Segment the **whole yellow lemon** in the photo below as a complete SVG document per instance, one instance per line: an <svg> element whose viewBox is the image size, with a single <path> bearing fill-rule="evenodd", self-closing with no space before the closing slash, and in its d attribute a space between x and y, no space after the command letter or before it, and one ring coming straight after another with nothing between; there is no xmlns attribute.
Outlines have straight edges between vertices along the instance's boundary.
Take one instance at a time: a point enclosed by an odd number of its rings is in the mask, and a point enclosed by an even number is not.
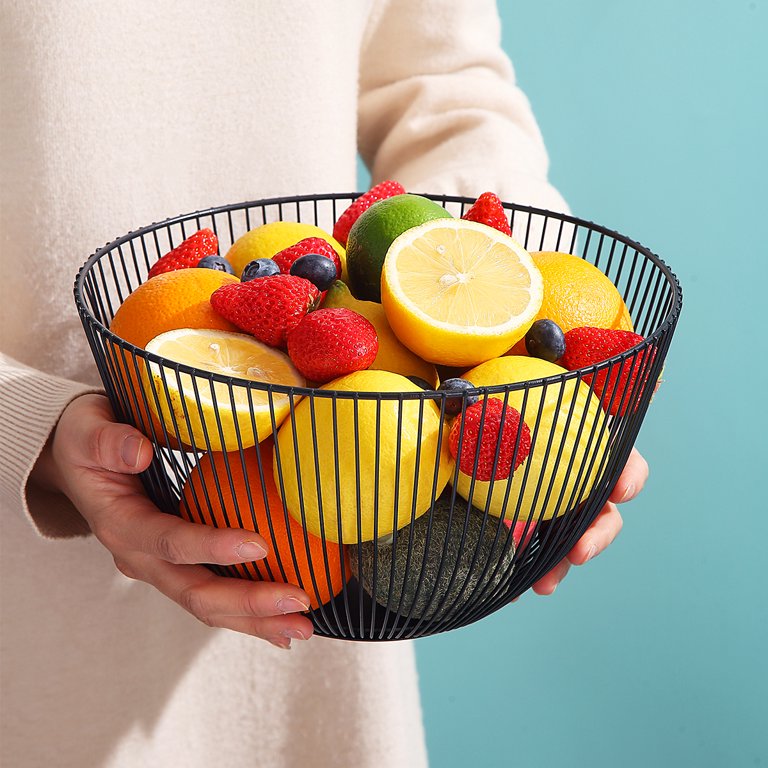
<svg viewBox="0 0 768 768"><path fill-rule="evenodd" d="M348 544L381 538L410 523L429 509L448 481L453 465L448 448L448 426L442 423L437 406L431 400L377 397L371 398L331 397L319 395L304 397L278 431L274 461L275 482L282 491L288 512L311 533L331 541ZM364 393L419 392L423 391L400 374L376 370L364 370L347 375L325 385L320 389Z"/></svg>
<svg viewBox="0 0 768 768"><path fill-rule="evenodd" d="M475 506L494 515L512 519L519 508L519 519L548 519L565 514L586 498L592 490L600 472L608 441L607 418L596 397L586 384L569 380L563 383L533 385L529 388L510 392L506 403L521 413L531 433L531 451L525 462L507 479L493 482L474 480L467 474L459 471L455 489L465 500L470 497ZM558 365L536 358L520 356L504 356L484 363L466 372L463 377L478 387L515 383L545 378L567 372ZM503 400L505 393L490 395Z"/></svg>

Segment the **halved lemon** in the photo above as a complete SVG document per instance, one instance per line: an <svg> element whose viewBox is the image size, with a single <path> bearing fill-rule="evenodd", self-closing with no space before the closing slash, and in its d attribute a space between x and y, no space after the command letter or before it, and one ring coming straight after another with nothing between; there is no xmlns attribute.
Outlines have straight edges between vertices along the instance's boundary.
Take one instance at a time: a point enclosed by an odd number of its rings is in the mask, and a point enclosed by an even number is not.
<svg viewBox="0 0 768 768"><path fill-rule="evenodd" d="M542 278L529 253L512 238L486 225L460 219L436 219L406 231L392 243L386 257L382 274L382 303L391 327L402 343L426 361L449 366L472 366L502 355L524 336L537 314L543 299Z"/></svg>
<svg viewBox="0 0 768 768"><path fill-rule="evenodd" d="M163 422L170 435L176 437L176 429L181 443L197 450L219 450L230 451L250 447L268 437L285 419L290 409L290 395L248 386L247 381L301 387L306 382L285 353L266 345L248 335L217 330L179 329L160 334L147 343L146 350L164 358L171 363L149 362L151 381L145 376L144 384L150 407ZM214 382L205 377L182 372L173 366L174 362L232 378L227 382Z"/></svg>

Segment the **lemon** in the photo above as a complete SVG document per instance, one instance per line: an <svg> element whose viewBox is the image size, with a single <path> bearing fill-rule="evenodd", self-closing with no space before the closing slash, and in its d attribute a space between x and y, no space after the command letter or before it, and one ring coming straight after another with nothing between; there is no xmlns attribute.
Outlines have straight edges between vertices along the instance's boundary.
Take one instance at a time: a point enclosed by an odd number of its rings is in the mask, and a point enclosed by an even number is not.
<svg viewBox="0 0 768 768"><path fill-rule="evenodd" d="M584 383L569 380L563 384L533 385L525 398L525 389L510 392L506 403L521 413L531 432L532 443L530 455L508 480L496 481L491 490L491 483L472 479L469 475L459 472L455 490L466 500L471 492L472 504L498 517L513 518L520 503L520 519L550 519L564 514L586 498L594 487L607 447L607 420L597 398ZM517 356L506 356L483 363L462 376L477 387L522 382L561 374L567 372L558 365L536 358ZM505 393L490 396L504 399Z"/></svg>
<svg viewBox="0 0 768 768"><path fill-rule="evenodd" d="M149 362L149 369L157 402L145 374L145 387L150 408L164 423L170 435L175 436L177 427L181 444L201 450L207 449L228 451L251 447L273 433L273 420L278 427L288 414L290 408L289 395L241 386L235 381L231 388L225 382L214 382L177 371L171 366ZM171 361L225 376L248 381L291 386L305 386L305 381L286 355L248 335L216 330L180 329L160 334L147 344L146 350Z"/></svg>
<svg viewBox="0 0 768 768"><path fill-rule="evenodd" d="M448 482L453 464L448 448L448 427L441 423L438 407L430 400L409 399L361 398L317 396L303 399L278 431L274 463L275 481L281 490L289 513L311 533L331 541L349 544L387 536L426 512ZM345 392L419 392L423 391L400 375L384 371L364 370L337 379L320 388Z"/></svg>
<svg viewBox="0 0 768 768"><path fill-rule="evenodd" d="M339 256L342 266L342 278L346 273L346 262L345 249L329 234L319 227L310 224L285 221L278 221L260 225L244 234L233 243L226 255L237 276L241 275L243 269L250 261L261 258L271 258L280 251L306 238L314 237L321 238L330 243Z"/></svg>
<svg viewBox="0 0 768 768"><path fill-rule="evenodd" d="M361 214L351 228L347 242L347 263L348 281L353 295L359 299L379 302L382 267L388 250L395 239L408 229L438 218L452 218L450 213L437 203L422 196L411 194L400 194L377 202Z"/></svg>
<svg viewBox="0 0 768 768"><path fill-rule="evenodd" d="M378 352L369 369L388 371L406 376L420 377L433 386L437 386L439 382L437 371L434 365L423 360L408 349L399 341L390 327L382 306L376 302L358 300L353 297L348 287L344 282L337 280L328 290L322 304L323 307L340 307L350 309L365 317L375 328L378 338Z"/></svg>
<svg viewBox="0 0 768 768"><path fill-rule="evenodd" d="M434 363L457 367L472 366L503 354L525 335L541 305L543 290L541 275L527 251L509 236L480 223L458 219L432 221L407 231L394 241L387 255L382 274L382 303L391 327L402 342L420 357Z"/></svg>

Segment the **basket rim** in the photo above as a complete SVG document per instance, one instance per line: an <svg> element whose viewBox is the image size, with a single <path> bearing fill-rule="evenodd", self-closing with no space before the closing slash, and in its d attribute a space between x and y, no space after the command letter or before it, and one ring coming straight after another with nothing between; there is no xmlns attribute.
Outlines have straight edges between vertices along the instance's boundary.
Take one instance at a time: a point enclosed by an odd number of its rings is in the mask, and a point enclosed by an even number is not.
<svg viewBox="0 0 768 768"><path fill-rule="evenodd" d="M105 255L126 243L163 228L203 218L257 207L293 205L309 202L344 200L353 201L364 192L335 192L271 197L215 206L169 217L131 231L108 242L90 255L77 272L73 287L76 308L81 317L114 345L137 357L183 374L204 378L211 382L292 396L312 396L351 400L377 400L428 399L438 401L456 396L436 390L423 390L419 392L356 392L309 386L300 387L258 382L211 372L164 358L120 338L94 316L83 299L85 277L93 266ZM644 361L649 358L645 351L655 345L675 325L682 309L682 289L676 275L661 257L639 242L616 231L587 219L534 206L502 201L504 209L554 219L580 227L610 238L635 250L653 263L663 274L672 292L670 306L656 329L631 348L594 365L547 376L513 383L476 387L466 390L466 395L489 395L548 386L563 385L570 380L581 380L586 376L594 376L601 371L623 366L626 360L643 356ZM412 192L442 204L449 203L471 205L476 199L464 196Z"/></svg>

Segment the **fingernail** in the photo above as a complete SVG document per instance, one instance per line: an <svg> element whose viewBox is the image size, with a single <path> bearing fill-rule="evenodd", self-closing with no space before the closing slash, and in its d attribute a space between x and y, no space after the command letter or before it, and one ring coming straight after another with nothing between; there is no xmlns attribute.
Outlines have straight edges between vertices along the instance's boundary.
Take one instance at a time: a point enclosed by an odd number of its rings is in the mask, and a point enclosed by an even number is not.
<svg viewBox="0 0 768 768"><path fill-rule="evenodd" d="M121 456L122 460L128 467L135 468L138 466L139 459L143 438L136 435L130 435L124 439L121 448Z"/></svg>
<svg viewBox="0 0 768 768"><path fill-rule="evenodd" d="M598 550L596 545L592 544L589 548L587 555L584 561L585 563L590 560L597 554Z"/></svg>
<svg viewBox="0 0 768 768"><path fill-rule="evenodd" d="M309 610L309 605L294 597L286 597L279 600L276 605L277 609L284 614L296 612L304 612Z"/></svg>
<svg viewBox="0 0 768 768"><path fill-rule="evenodd" d="M634 483L630 483L627 487L624 494L618 503L621 503L633 497L635 492L635 487Z"/></svg>
<svg viewBox="0 0 768 768"><path fill-rule="evenodd" d="M290 650L290 639L272 638L268 641L273 645L281 649Z"/></svg>
<svg viewBox="0 0 768 768"><path fill-rule="evenodd" d="M300 640L306 640L307 638L300 630L296 629L286 629L280 633L285 637Z"/></svg>
<svg viewBox="0 0 768 768"><path fill-rule="evenodd" d="M263 559L268 554L265 548L257 542L252 540L245 540L237 546L236 551L237 556L245 560L254 560Z"/></svg>

